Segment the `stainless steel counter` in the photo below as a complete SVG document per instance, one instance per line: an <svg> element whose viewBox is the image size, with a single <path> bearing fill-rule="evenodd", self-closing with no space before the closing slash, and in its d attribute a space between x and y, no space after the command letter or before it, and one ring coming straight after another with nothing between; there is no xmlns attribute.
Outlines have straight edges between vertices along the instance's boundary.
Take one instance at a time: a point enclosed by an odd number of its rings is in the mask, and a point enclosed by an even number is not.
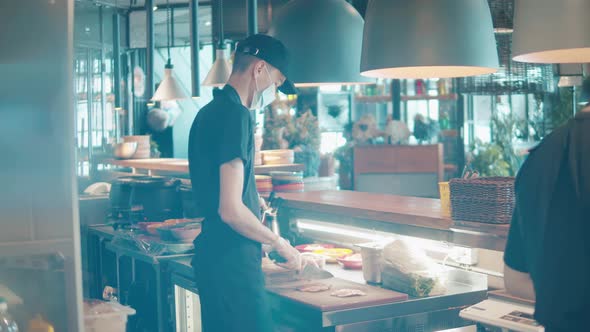
<svg viewBox="0 0 590 332"><path fill-rule="evenodd" d="M381 305L326 312L320 312L316 310L288 300L275 294L269 293L275 316L279 317L286 325L295 326L297 330L316 331L398 331L415 326L423 326L433 331L465 325L458 315L458 311L465 307L481 301L487 297L487 280L484 275L460 270L453 269L449 274L449 281L445 295L422 298L412 298L406 301ZM167 260L167 268L170 273L179 275L193 281L193 271L189 257ZM362 270L344 270L338 265L328 265L326 269L333 273L335 277L363 284Z"/></svg>

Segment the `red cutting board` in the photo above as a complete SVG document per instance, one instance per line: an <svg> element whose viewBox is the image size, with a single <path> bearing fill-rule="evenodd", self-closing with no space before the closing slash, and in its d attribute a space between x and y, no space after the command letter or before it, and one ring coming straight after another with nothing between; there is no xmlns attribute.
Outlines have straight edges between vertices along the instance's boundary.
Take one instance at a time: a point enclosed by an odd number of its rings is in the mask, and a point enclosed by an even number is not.
<svg viewBox="0 0 590 332"><path fill-rule="evenodd" d="M278 285L267 286L268 291L288 299L319 310L323 312L355 308L392 303L407 300L409 295L401 293L376 287L335 278L330 279L292 282ZM315 293L310 293L298 291L297 287L308 284L316 284L319 283L331 285L331 289L323 292ZM366 293L366 296L361 296L342 298L331 296L332 292L342 288L353 289L358 289Z"/></svg>

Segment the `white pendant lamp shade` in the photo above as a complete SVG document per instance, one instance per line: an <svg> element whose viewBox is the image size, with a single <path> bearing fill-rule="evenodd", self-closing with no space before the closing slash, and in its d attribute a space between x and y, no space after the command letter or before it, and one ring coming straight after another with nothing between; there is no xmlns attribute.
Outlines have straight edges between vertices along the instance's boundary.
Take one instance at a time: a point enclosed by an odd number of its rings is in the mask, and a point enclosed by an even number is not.
<svg viewBox="0 0 590 332"><path fill-rule="evenodd" d="M273 19L268 34L283 42L290 54L289 65L289 79L298 87L338 84L353 84L372 83L372 80L360 75L359 69L362 39L363 19L356 9L344 0L292 0L279 9Z"/></svg>
<svg viewBox="0 0 590 332"><path fill-rule="evenodd" d="M590 62L590 1L586 0L516 0L513 39L513 60L522 62L543 63L581 63Z"/></svg>
<svg viewBox="0 0 590 332"><path fill-rule="evenodd" d="M460 77L489 74L497 71L499 66L497 49L489 6L487 0L369 0L365 16L365 23L362 48L361 71L364 76L384 78L437 78Z"/></svg>
<svg viewBox="0 0 590 332"><path fill-rule="evenodd" d="M164 75L164 79L162 80L152 98L152 101L162 101L183 99L187 97L175 78L173 77L172 72L173 66L169 63L165 66Z"/></svg>
<svg viewBox="0 0 590 332"><path fill-rule="evenodd" d="M226 58L225 49L216 49L216 58L210 70L202 84L204 86L212 86L217 87L225 85L230 76L231 72L231 67L229 62Z"/></svg>

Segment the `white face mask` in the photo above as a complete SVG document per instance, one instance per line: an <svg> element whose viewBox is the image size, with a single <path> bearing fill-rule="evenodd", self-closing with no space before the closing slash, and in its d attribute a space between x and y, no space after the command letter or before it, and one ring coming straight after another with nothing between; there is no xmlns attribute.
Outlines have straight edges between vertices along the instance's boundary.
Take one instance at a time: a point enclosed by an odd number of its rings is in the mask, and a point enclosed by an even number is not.
<svg viewBox="0 0 590 332"><path fill-rule="evenodd" d="M259 91L257 80L255 78L256 91L253 97L252 102L250 109L252 110L256 110L264 108L272 103L276 98L276 83L271 83L267 88L262 91ZM265 65L265 69L267 73L270 82L272 82L272 79L267 67Z"/></svg>

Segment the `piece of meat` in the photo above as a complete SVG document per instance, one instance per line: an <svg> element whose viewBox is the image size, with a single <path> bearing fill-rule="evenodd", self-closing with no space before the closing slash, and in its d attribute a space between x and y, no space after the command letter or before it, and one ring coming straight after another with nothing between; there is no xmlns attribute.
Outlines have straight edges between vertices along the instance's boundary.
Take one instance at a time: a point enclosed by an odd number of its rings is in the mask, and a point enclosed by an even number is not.
<svg viewBox="0 0 590 332"><path fill-rule="evenodd" d="M332 292L331 296L344 298L347 297L360 296L364 296L367 294L366 293L360 290L356 289L352 289L342 288L344 289L339 289L333 292Z"/></svg>
<svg viewBox="0 0 590 332"><path fill-rule="evenodd" d="M310 284L297 287L297 291L303 292L316 293L326 291L330 289L331 289L331 285L320 283L316 283L314 284Z"/></svg>

